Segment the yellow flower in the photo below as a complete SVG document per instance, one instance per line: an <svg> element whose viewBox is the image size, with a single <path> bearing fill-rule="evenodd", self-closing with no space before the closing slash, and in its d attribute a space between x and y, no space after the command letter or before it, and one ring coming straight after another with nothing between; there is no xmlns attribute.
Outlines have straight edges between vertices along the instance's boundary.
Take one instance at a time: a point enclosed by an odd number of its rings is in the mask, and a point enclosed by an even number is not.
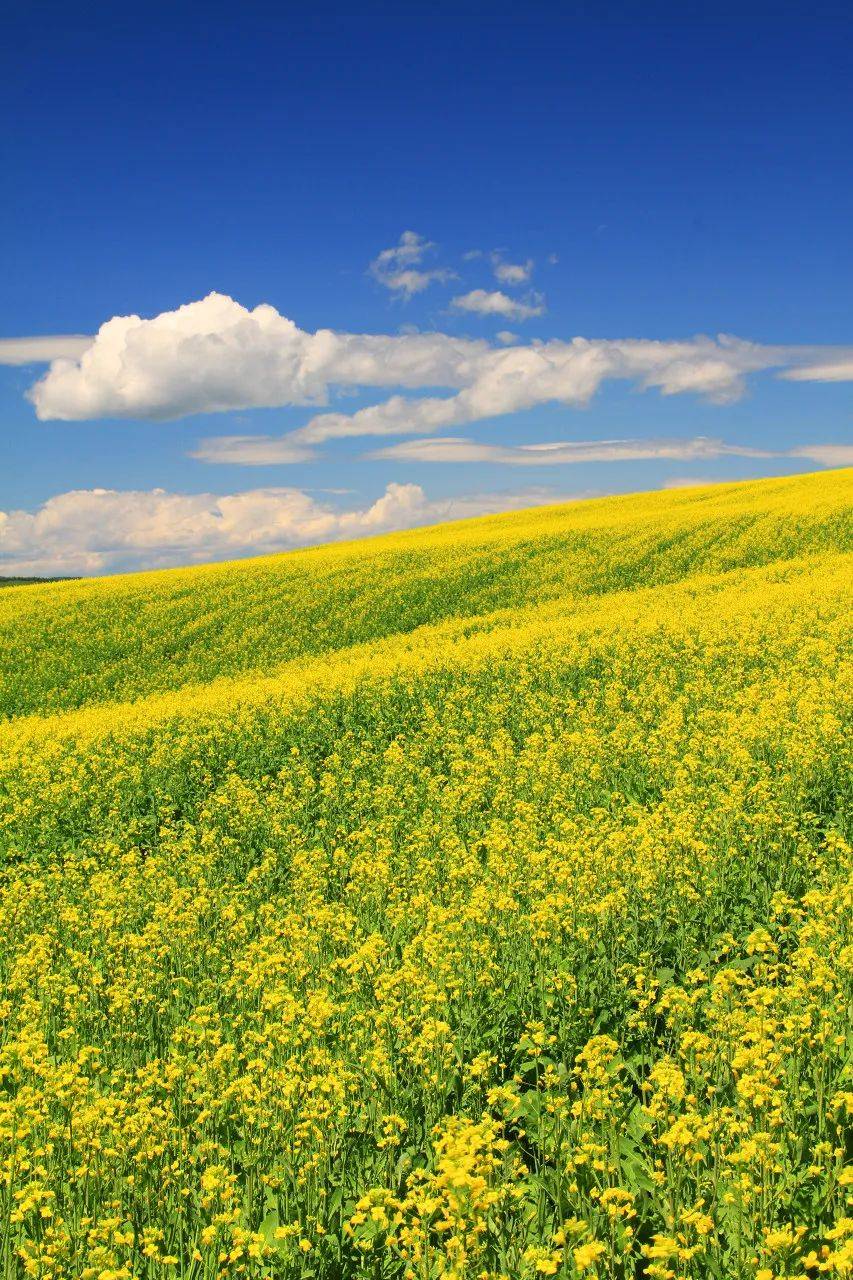
<svg viewBox="0 0 853 1280"><path fill-rule="evenodd" d="M574 1249L572 1254L575 1268L582 1272L593 1267L597 1261L605 1252L605 1246L597 1240L593 1240Z"/></svg>

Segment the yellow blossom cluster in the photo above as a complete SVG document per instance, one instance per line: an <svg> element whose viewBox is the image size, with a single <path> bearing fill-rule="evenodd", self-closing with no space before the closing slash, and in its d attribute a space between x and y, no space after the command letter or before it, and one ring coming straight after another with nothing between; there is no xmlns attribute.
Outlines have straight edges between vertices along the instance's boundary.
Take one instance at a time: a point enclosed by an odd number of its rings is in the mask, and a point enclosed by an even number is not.
<svg viewBox="0 0 853 1280"><path fill-rule="evenodd" d="M853 1276L853 813L851 809L851 472L578 504L232 565L0 592L0 1262L3 1276L39 1280L339 1280L638 1280L807 1280Z"/></svg>

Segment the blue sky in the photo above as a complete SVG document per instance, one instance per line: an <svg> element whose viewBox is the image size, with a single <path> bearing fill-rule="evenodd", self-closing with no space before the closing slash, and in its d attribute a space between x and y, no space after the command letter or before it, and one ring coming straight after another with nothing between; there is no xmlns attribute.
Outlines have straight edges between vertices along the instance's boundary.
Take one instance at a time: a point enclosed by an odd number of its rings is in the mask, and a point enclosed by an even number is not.
<svg viewBox="0 0 853 1280"><path fill-rule="evenodd" d="M153 319L217 291L248 311L267 303L304 333L387 334L399 343L371 353L371 381L356 387L334 359L306 398L279 378L260 408L254 389L291 341L279 324L263 341L240 313L200 312L190 326L208 345L172 349L169 323L103 344L92 373L55 376L46 363L0 365L0 566L10 571L91 572L240 554L563 495L651 488L681 480L781 474L844 462L851 432L853 211L853 22L841 5L670 6L661 4L262 6L64 6L34 2L6 15L0 71L4 129L0 338L94 334L115 315ZM530 393L502 400L492 384L522 377L471 347L478 372L448 381L445 357L428 352L422 380L394 384L387 370L416 330L520 352L539 341L559 365L572 338L689 344L696 335L736 334L759 351L666 348L661 354L600 348L606 370L592 390L578 387L574 353L551 380L530 373ZM349 415L399 394L417 400L460 395L467 402L429 433L404 404L396 433L336 434L289 449L303 460L250 465L199 460L199 440L228 436L281 437L325 413ZM611 441L648 442L601 459L553 448L532 466L527 445ZM219 370L208 344L220 342L235 368L225 407L209 411ZM398 283L403 270L428 274L415 293ZM33 404L26 391L47 373L51 391ZM238 527L217 499L240 497ZM689 445L702 437L724 442L730 453ZM316 362L315 346L299 337L300 359Z"/></svg>

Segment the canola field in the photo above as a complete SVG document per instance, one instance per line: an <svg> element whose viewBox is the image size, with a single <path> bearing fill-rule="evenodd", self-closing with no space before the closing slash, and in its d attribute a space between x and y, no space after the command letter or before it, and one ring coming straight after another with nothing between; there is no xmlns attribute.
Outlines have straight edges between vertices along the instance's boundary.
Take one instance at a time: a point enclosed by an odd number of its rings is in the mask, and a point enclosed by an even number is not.
<svg viewBox="0 0 853 1280"><path fill-rule="evenodd" d="M227 1277L405 1280L800 1280L853 1275L853 831L851 769L853 471L578 503L234 564L3 590L0 616L0 1275L55 1280L212 1280Z"/></svg>

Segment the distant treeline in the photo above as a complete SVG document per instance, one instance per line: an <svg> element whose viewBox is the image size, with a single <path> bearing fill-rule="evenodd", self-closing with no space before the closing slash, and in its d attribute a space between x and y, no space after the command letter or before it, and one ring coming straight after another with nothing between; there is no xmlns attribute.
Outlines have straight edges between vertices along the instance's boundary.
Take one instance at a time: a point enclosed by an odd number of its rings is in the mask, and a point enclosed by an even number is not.
<svg viewBox="0 0 853 1280"><path fill-rule="evenodd" d="M71 578L65 577L55 577L51 578L43 577L4 577L0 576L0 588L13 586L43 584L52 582L72 580Z"/></svg>

